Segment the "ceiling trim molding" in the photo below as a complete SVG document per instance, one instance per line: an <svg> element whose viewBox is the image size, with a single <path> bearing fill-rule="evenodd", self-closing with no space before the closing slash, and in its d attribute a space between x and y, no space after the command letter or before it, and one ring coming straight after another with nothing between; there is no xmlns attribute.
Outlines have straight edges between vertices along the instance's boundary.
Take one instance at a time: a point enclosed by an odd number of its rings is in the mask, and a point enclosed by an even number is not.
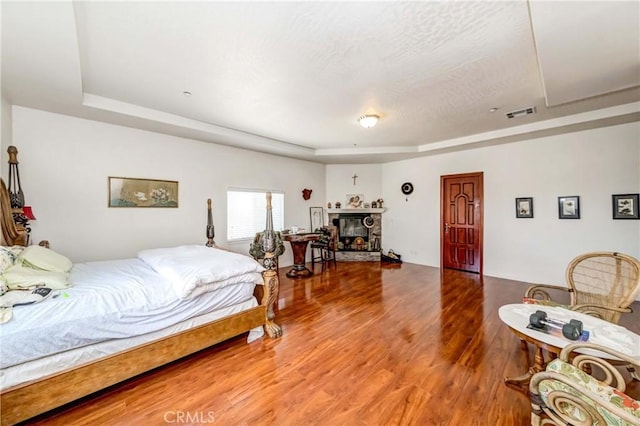
<svg viewBox="0 0 640 426"><path fill-rule="evenodd" d="M389 147L391 146L333 149L315 149L293 144L246 132L204 122L149 108L84 92L83 97L83 106L100 109L155 122L203 132L211 135L235 140L235 146L277 154L318 157L337 157L362 155L417 154L470 145L501 139L524 135L547 130L560 129L566 127L640 112L640 101L532 123L416 146Z"/></svg>
<svg viewBox="0 0 640 426"><path fill-rule="evenodd" d="M616 117L640 112L640 101L601 109L542 121L478 134L432 143L418 146L419 153L465 145L497 139L521 135L546 130L562 128L568 126L587 123L593 121Z"/></svg>
<svg viewBox="0 0 640 426"><path fill-rule="evenodd" d="M530 134L541 131L558 129L599 120L614 118L630 114L636 114L640 112L640 101L601 109L567 116L493 131L487 132L411 147L384 147L362 148L328 149L320 149L315 151L315 156L342 156L362 154L382 154L423 153L451 148L477 144L483 142Z"/></svg>
<svg viewBox="0 0 640 426"><path fill-rule="evenodd" d="M85 92L82 101L83 106L99 109L177 127L204 132L213 136L223 137L234 141L234 146L244 148L274 153L285 153L289 155L314 155L313 149L242 131L187 118L182 116L153 109Z"/></svg>

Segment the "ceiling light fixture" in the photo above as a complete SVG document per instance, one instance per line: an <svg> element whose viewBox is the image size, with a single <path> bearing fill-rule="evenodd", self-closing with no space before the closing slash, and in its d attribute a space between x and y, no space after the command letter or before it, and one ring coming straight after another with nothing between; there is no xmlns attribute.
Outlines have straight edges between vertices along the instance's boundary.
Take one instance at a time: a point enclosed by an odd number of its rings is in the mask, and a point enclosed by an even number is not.
<svg viewBox="0 0 640 426"><path fill-rule="evenodd" d="M377 123L380 117L378 115L374 114L366 114L366 115L359 116L358 121L362 127L366 128L370 128L374 127Z"/></svg>

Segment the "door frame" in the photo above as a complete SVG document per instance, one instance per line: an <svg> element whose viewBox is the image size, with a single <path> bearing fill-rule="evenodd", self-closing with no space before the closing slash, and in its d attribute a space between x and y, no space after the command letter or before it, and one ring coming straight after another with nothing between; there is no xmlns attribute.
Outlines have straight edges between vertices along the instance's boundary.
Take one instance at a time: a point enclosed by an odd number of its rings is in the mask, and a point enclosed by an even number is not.
<svg viewBox="0 0 640 426"><path fill-rule="evenodd" d="M479 172L463 173L459 174L441 175L440 190L440 268L442 272L445 268L444 266L445 222L445 180L451 178L478 177L479 183L479 190L481 202L479 208L480 218L478 222L478 234L479 270L478 272L479 276L483 276L483 261L484 257L483 253L484 215L484 172Z"/></svg>

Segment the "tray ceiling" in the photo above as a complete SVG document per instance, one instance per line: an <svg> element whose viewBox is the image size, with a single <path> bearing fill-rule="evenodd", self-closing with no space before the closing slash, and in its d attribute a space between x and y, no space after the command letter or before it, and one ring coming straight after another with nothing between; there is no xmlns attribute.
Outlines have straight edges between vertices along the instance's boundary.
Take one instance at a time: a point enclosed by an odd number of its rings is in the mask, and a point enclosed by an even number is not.
<svg viewBox="0 0 640 426"><path fill-rule="evenodd" d="M411 2L2 2L2 91L8 103L194 139L326 163L381 162L639 120L640 80L640 2L509 1ZM382 116L376 128L363 129L356 119L367 112ZM536 114L507 119L506 113L533 106Z"/></svg>

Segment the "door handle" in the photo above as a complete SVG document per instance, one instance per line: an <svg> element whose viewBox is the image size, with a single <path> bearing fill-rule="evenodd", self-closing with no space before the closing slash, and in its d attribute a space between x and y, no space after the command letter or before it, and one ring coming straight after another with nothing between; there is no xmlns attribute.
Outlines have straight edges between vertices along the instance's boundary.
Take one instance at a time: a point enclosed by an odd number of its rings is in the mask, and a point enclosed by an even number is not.
<svg viewBox="0 0 640 426"><path fill-rule="evenodd" d="M444 229L445 233L449 231L449 229L451 226L449 223L445 222L444 225Z"/></svg>

